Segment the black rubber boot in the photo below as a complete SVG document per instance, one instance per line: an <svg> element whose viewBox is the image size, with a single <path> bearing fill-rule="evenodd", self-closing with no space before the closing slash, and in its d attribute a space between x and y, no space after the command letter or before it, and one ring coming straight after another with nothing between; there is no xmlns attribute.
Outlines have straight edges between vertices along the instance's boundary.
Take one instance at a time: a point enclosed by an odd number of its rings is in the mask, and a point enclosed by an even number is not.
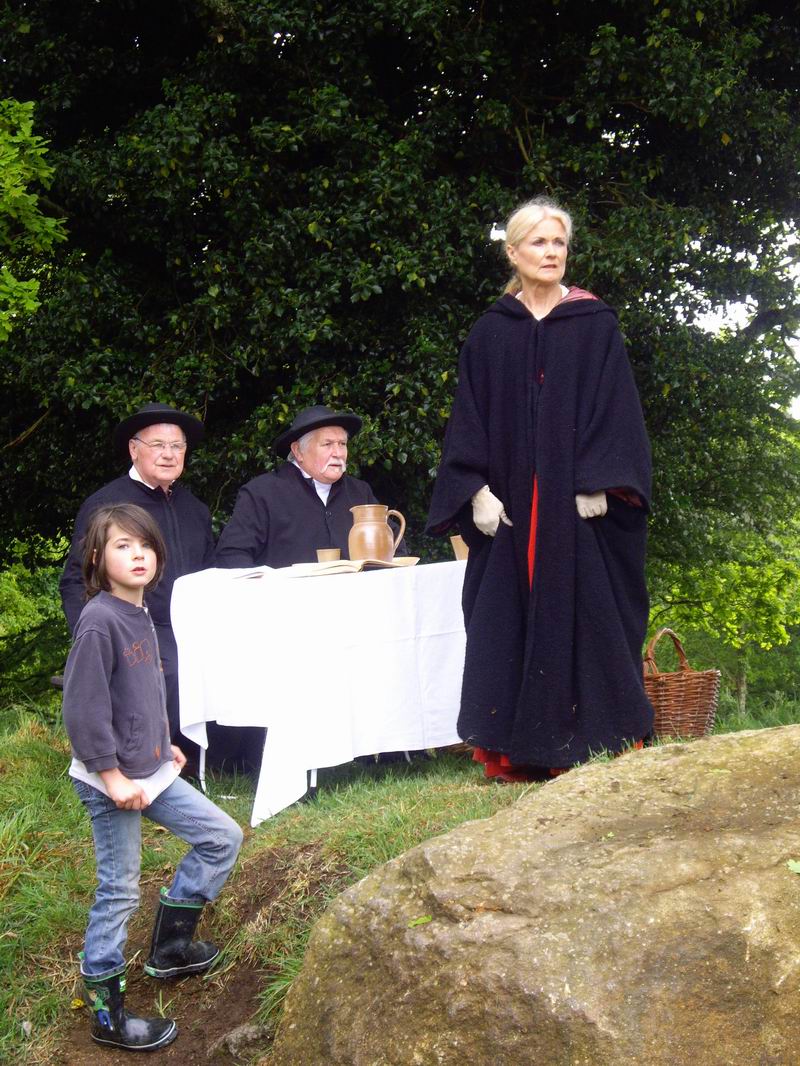
<svg viewBox="0 0 800 1066"><path fill-rule="evenodd" d="M166 1046L176 1039L178 1032L176 1024L173 1020L159 1018L141 1018L124 1009L125 987L124 971L110 977L96 979L83 976L87 997L92 1011L91 1036L96 1043L131 1051L153 1051Z"/></svg>
<svg viewBox="0 0 800 1066"><path fill-rule="evenodd" d="M162 889L158 912L153 933L150 954L144 965L144 970L149 976L161 979L204 972L210 968L220 953L218 948L210 942L192 940L204 904L177 904L167 898L166 889Z"/></svg>

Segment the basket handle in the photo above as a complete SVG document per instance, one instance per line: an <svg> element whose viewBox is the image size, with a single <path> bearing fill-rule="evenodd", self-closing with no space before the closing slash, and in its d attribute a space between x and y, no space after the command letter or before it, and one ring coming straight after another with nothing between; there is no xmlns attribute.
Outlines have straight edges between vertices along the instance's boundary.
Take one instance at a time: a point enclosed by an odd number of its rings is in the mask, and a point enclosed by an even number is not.
<svg viewBox="0 0 800 1066"><path fill-rule="evenodd" d="M681 671L691 672L691 668L681 641L674 631L666 627L659 630L650 640L646 648L643 665L645 675L655 675L659 673L655 659L655 646L665 634L671 638L679 658L679 667Z"/></svg>

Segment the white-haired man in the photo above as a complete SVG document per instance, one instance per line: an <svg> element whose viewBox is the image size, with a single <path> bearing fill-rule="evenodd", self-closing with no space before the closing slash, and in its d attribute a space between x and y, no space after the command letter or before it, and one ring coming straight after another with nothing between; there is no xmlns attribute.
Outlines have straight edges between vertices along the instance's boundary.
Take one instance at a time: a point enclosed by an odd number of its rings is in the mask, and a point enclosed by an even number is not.
<svg viewBox="0 0 800 1066"><path fill-rule="evenodd" d="M231 519L221 535L217 549L217 566L227 568L267 565L275 568L316 560L316 549L338 547L344 559L348 557L348 535L352 525L351 506L378 502L368 483L346 474L348 442L361 428L362 420L353 413L337 412L326 406L318 405L301 410L289 427L275 439L274 448L278 455L288 460L274 472L259 475L240 489Z"/></svg>

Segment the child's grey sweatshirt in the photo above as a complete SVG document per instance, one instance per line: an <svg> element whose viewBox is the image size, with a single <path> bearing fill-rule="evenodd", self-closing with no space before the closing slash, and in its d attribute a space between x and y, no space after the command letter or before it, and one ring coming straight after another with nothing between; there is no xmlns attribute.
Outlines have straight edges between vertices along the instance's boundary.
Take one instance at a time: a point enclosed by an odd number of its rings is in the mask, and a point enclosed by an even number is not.
<svg viewBox="0 0 800 1066"><path fill-rule="evenodd" d="M63 718L74 756L91 772L117 768L129 778L143 778L155 773L161 764L172 760L163 677L156 634L147 611L102 590L86 604L79 619L64 675Z"/></svg>

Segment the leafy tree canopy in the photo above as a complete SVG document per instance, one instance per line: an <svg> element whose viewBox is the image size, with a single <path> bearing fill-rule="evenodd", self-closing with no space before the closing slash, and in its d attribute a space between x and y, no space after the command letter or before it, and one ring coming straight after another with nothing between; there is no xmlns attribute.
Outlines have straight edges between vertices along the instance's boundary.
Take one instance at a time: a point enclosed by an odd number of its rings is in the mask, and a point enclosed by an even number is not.
<svg viewBox="0 0 800 1066"><path fill-rule="evenodd" d="M796 550L800 542L796 534L790 539L773 537L747 544L747 538L736 538L741 562L731 558L719 564L686 568L674 563L668 564L659 584L661 602L654 606L655 620L667 616L670 625L719 637L730 647L738 649L756 646L767 649L790 642L792 628L800 625L800 559Z"/></svg>
<svg viewBox="0 0 800 1066"><path fill-rule="evenodd" d="M1 372L8 401L0 415L2 540L35 531L50 537L69 527L80 499L117 471L108 444L111 426L127 411L152 398L176 403L206 418L209 442L192 458L191 482L221 515L241 482L274 463L269 441L299 407L320 400L363 412L366 422L353 453L381 498L410 512L418 534L453 390L457 350L471 323L500 290L507 269L487 230L523 199L544 191L563 201L577 221L567 279L594 290L618 309L643 397L656 460L652 557L688 568L733 556L731 532L745 528L759 539L787 512L800 477L785 410L800 381L788 342L800 318L790 267L798 259L800 26L787 5L746 0L562 0L484 4L454 0L215 0L98 4L92 0L12 0L0 15L3 92L37 102L37 128L52 141L53 199L71 231L42 287L43 307L6 342ZM749 325L712 335L699 327L699 316L733 301L747 302Z"/></svg>
<svg viewBox="0 0 800 1066"><path fill-rule="evenodd" d="M45 160L46 145L43 139L33 133L33 102L23 103L13 99L0 99L0 249L27 273L40 268L40 258L65 236L61 221L42 212L38 195L30 186L48 187L52 178L52 169ZM7 340L18 317L38 309L39 280L35 277L16 277L3 262L0 266L0 342Z"/></svg>

